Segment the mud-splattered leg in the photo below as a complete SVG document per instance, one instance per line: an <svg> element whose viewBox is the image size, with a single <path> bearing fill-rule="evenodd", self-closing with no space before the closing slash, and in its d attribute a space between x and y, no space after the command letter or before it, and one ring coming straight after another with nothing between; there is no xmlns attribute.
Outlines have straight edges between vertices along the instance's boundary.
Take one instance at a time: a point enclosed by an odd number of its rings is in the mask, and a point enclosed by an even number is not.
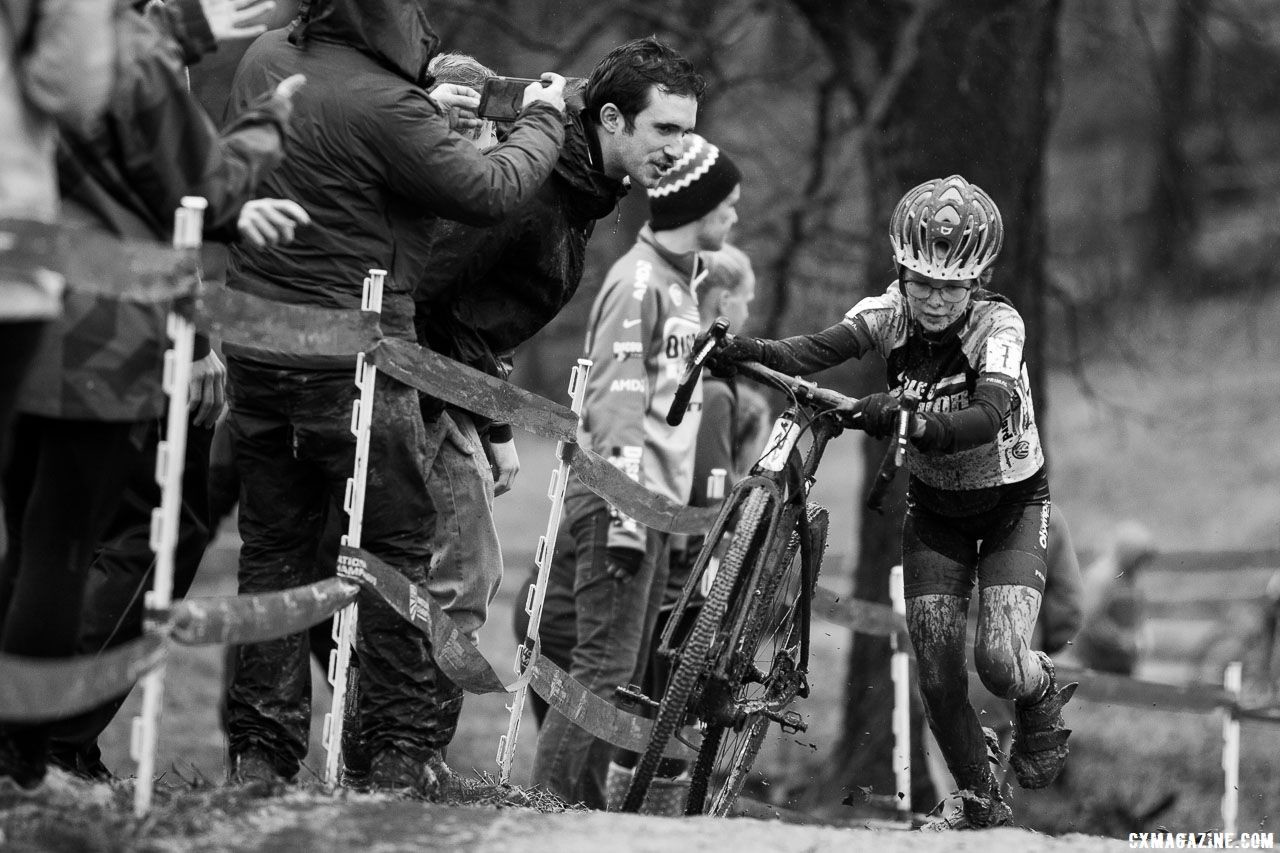
<svg viewBox="0 0 1280 853"><path fill-rule="evenodd" d="M990 774L987 762L987 751L981 726L968 697L968 680L964 646L968 599L957 595L929 594L907 599L908 630L917 658L920 686L929 722L945 760L960 789L981 790L988 786Z"/></svg>
<svg viewBox="0 0 1280 853"><path fill-rule="evenodd" d="M980 591L979 613L974 652L977 671L984 685L995 695L1005 699L1034 700L1041 697L1048 686L1048 675L1030 644L1041 602L1041 593L1027 586L1009 584L985 587Z"/></svg>

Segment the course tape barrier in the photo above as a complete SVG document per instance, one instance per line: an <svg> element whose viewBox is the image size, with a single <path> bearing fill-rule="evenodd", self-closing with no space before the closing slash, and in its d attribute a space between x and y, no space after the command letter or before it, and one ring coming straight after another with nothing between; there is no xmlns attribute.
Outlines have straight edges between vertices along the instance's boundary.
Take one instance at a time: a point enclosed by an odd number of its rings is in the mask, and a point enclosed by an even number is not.
<svg viewBox="0 0 1280 853"><path fill-rule="evenodd" d="M339 578L329 578L309 585L276 592L225 597L189 598L174 604L169 615L172 640L185 645L238 644L262 642L302 632L328 618L355 599L359 591L359 585Z"/></svg>
<svg viewBox="0 0 1280 853"><path fill-rule="evenodd" d="M453 682L468 692L475 694L513 692L524 683L577 725L599 738L621 748L643 752L653 721L624 711L592 693L548 659L537 654L517 679L506 685L483 656L428 593L410 582L396 570L362 549L341 546L339 554L338 571L340 576L357 581L374 591L404 618L424 632L431 640L436 663ZM692 753L686 745L676 742L667 752L672 757L690 757Z"/></svg>
<svg viewBox="0 0 1280 853"><path fill-rule="evenodd" d="M575 441L578 419L572 410L526 390L410 342L383 338L368 356L377 368L401 382L442 401L498 422L508 423L540 436L567 442Z"/></svg>
<svg viewBox="0 0 1280 853"><path fill-rule="evenodd" d="M647 745L653 724L652 720L622 711L607 701L592 693L546 657L538 656L527 670L533 674L529 686L552 707L597 738L633 752L643 752ZM687 759L694 755L693 749L674 738L664 753L666 757Z"/></svg>
<svg viewBox="0 0 1280 853"><path fill-rule="evenodd" d="M850 597L843 597L825 587L817 587L812 602L812 612L815 618L864 634L887 637L897 635L901 644L909 644L905 618L888 605Z"/></svg>
<svg viewBox="0 0 1280 853"><path fill-rule="evenodd" d="M434 658L440 669L460 688L473 694L504 693L514 689L518 683L506 684L471 641L456 625L425 588L418 587L393 568L363 549L341 546L337 565L339 577L348 578L369 587L402 617L423 632L431 642Z"/></svg>
<svg viewBox="0 0 1280 853"><path fill-rule="evenodd" d="M357 354L372 349L381 338L378 314L352 309L332 309L308 305L283 303L219 285L203 288L196 301L195 324L200 331L220 338L223 344L254 351L295 355L350 357L354 360Z"/></svg>
<svg viewBox="0 0 1280 853"><path fill-rule="evenodd" d="M149 634L98 654L52 660L0 654L0 722L31 722L72 716L95 707L128 691L135 682L163 660L168 645L161 635Z"/></svg>
<svg viewBox="0 0 1280 853"><path fill-rule="evenodd" d="M71 229L63 232L63 239L69 243L61 258L61 270L68 288L74 292L123 301L155 304L167 302L194 293L198 284L198 263L194 254L155 242L123 239L97 231Z"/></svg>
<svg viewBox="0 0 1280 853"><path fill-rule="evenodd" d="M715 507L693 507L682 505L649 490L631 479L618 468L589 449L574 444L566 447L565 451L574 474L581 483L606 500L619 511L643 525L657 530L675 534L702 535L709 530L719 510Z"/></svg>

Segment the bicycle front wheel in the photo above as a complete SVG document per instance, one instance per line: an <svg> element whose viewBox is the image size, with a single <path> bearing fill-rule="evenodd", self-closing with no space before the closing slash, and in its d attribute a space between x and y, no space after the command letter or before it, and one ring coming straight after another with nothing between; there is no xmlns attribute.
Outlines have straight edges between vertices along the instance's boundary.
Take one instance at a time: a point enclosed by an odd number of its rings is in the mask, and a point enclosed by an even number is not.
<svg viewBox="0 0 1280 853"><path fill-rule="evenodd" d="M661 700L648 743L635 768L633 779L622 807L623 811L636 812L640 810L663 755L672 738L684 723L696 688L705 685L714 662L711 652L723 625L731 597L741 573L755 549L769 497L762 487L750 490L739 505L737 522L717 543L708 542L704 547L723 549L712 586L688 636L680 648L679 659Z"/></svg>
<svg viewBox="0 0 1280 853"><path fill-rule="evenodd" d="M812 596L812 589L802 590L802 567L797 555L800 546L798 531L794 531L780 560L781 571L764 568L760 593L740 597L751 609L746 618L738 653L739 663L734 668L739 677L727 702L739 709L754 709L734 725L708 726L693 773L685 814L727 815L742 792L766 736L771 719L762 712L766 708L775 713L783 712L802 690L806 682L801 667L802 627L799 608L801 597ZM813 557L819 561L825 548L827 511L814 503L806 506Z"/></svg>

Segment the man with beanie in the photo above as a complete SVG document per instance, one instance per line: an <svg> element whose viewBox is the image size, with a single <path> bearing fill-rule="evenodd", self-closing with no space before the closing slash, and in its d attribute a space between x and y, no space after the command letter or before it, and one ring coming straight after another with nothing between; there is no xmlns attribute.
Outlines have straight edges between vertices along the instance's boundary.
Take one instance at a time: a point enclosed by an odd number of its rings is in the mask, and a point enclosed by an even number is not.
<svg viewBox="0 0 1280 853"><path fill-rule="evenodd" d="M612 266L591 311L585 349L593 364L585 395L580 443L605 457L642 485L679 503L688 503L692 484L692 465L700 417L700 389L694 392L688 415L677 428L664 420L700 322L694 291L702 267L698 252L719 249L736 220L740 173L724 152L695 134L686 134L683 154L648 193L652 217L629 252ZM573 678L600 697L612 702L616 687L640 680L667 577L667 534L644 529L575 480L567 490L565 513L543 613L543 633L548 636L577 635L568 670ZM552 709L540 733L531 780L569 802L605 808L605 778L613 748Z"/></svg>

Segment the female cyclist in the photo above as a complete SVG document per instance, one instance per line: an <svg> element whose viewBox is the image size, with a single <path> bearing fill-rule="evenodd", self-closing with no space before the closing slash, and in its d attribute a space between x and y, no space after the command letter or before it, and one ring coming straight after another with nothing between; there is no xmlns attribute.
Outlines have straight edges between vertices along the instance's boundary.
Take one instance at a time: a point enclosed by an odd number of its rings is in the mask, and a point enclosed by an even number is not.
<svg viewBox="0 0 1280 853"><path fill-rule="evenodd" d="M1030 646L1044 589L1050 510L1049 490L1023 353L1025 324L1008 300L983 288L1004 238L1000 213L987 193L958 175L919 184L900 200L892 217L890 237L899 276L884 294L863 299L837 324L817 333L774 341L735 337L714 361L728 371L732 362L751 360L794 375L815 372L876 351L886 360L889 391L862 398L850 413L850 423L879 438L893 432L903 394L914 393L921 402L910 423L909 480L902 544L908 623L929 722L960 791L962 807L925 825L932 830L993 827L1012 820L990 764L984 731L969 700L964 646L969 598L976 578L980 595L974 659L982 682L994 695L1016 701L1016 729L1010 764L1023 788L1046 787L1060 772L1068 752L1061 711L1076 685L1058 686L1050 659Z"/></svg>

